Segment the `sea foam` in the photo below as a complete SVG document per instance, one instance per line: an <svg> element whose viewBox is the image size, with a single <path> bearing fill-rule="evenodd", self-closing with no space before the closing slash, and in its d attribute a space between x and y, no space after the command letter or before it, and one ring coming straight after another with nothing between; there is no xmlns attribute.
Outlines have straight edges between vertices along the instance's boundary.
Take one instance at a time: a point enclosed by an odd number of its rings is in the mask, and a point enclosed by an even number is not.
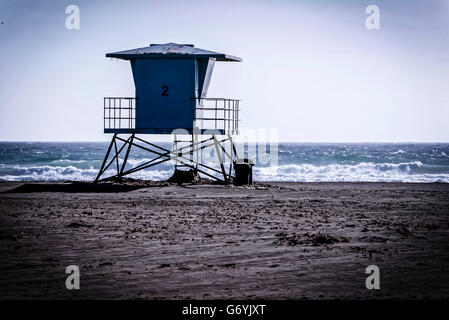
<svg viewBox="0 0 449 320"><path fill-rule="evenodd" d="M254 168L254 179L262 181L281 181L304 182L449 182L449 173L441 173L437 174L431 173L413 173L414 170L423 167L422 163L418 161L397 164L393 163L369 163L365 162L352 165L331 164L325 165L297 164L292 164L269 167Z"/></svg>

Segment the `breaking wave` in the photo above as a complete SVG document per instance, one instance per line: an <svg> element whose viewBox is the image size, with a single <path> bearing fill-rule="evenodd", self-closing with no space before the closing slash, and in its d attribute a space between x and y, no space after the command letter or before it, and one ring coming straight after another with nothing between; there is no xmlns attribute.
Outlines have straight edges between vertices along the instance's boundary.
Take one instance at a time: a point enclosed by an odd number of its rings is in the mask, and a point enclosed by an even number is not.
<svg viewBox="0 0 449 320"><path fill-rule="evenodd" d="M78 168L73 166L68 166L64 167L60 166L46 166L22 167L16 166L11 169L9 174L3 175L0 176L0 181L54 181L59 180L82 181L93 181L98 173L99 169L95 169L91 167L87 169ZM131 177L139 179L158 180L166 180L171 176L172 172L168 170L145 170L129 175ZM109 176L115 174L114 170L111 169L106 171L105 176Z"/></svg>
<svg viewBox="0 0 449 320"><path fill-rule="evenodd" d="M370 163L364 162L352 165L333 164L323 165L299 164L292 164L270 167L254 168L254 179L261 181L281 181L304 182L444 182L449 183L449 173L431 173L426 171L423 164L417 160L413 162L396 164L394 163Z"/></svg>
<svg viewBox="0 0 449 320"><path fill-rule="evenodd" d="M365 162L353 165L330 164L326 165L296 164L289 164L272 167L254 167L254 180L263 181L318 182L440 182L449 183L449 173L431 173L424 170L424 165L418 161L413 162L396 164L390 163L384 163L378 164ZM92 167L85 169L72 166L53 166L46 165L27 167L16 166L9 168L9 174L0 176L0 180L7 181L51 181L58 180L91 181L95 179L98 169ZM168 179L172 173L172 167L166 166L166 168L140 171L128 176L139 179L162 180ZM115 174L114 170L110 169L106 171L106 176ZM135 165L144 163L146 159L133 161Z"/></svg>
<svg viewBox="0 0 449 320"><path fill-rule="evenodd" d="M252 158L256 164L253 169L255 181L327 182L440 182L449 183L449 144L341 144L283 143L278 145L278 153L249 156L247 150L240 156ZM47 181L58 180L93 181L96 177L108 147L108 143L68 143L0 142L0 180L15 181ZM153 180L166 180L173 174L173 163L168 161L156 166L134 173L130 177ZM127 169L141 165L151 160L148 153L140 150L134 150L129 155ZM114 175L113 165L104 176ZM171 144L167 144L163 147L170 148ZM218 165L210 165L219 169Z"/></svg>

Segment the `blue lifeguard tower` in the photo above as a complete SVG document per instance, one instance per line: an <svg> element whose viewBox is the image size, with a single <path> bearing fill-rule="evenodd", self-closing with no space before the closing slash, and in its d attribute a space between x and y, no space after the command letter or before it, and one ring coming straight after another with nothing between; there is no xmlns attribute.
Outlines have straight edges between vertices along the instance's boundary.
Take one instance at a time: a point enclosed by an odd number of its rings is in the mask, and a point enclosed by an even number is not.
<svg viewBox="0 0 449 320"><path fill-rule="evenodd" d="M104 97L104 132L114 134L100 170L95 181L99 181L108 168L115 162L116 174L109 178L121 178L127 175L170 160L175 160L175 172L180 167L187 167L221 182L227 183L233 178L232 165L239 159L231 136L239 133L239 106L240 100L223 98L208 98L207 93L215 61L241 62L240 58L221 53L196 48L190 44L166 43L168 44L152 44L146 47L106 54L106 57L121 59L130 61L135 87L135 97ZM134 168L126 168L127 160L132 147L139 148L156 155L153 159ZM219 169L203 164L198 158L198 151L208 147L215 147ZM150 142L140 135L174 135L174 142L172 151ZM224 157L229 157L231 165L227 171L223 162ZM123 152L123 158L120 165L119 160ZM229 148L226 147L225 141L229 141ZM188 140L181 140L187 136ZM112 153L116 154L110 159ZM182 142L183 146L178 145Z"/></svg>

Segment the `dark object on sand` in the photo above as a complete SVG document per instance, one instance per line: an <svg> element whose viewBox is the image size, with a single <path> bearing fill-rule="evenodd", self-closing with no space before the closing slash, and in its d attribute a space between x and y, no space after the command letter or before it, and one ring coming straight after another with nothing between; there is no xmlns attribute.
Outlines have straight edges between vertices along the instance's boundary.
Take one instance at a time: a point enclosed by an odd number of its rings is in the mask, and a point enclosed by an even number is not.
<svg viewBox="0 0 449 320"><path fill-rule="evenodd" d="M201 178L197 170L192 169L188 170L183 170L175 169L175 171L173 175L166 181L171 182L178 183L179 185L183 183L197 183L201 181Z"/></svg>
<svg viewBox="0 0 449 320"><path fill-rule="evenodd" d="M241 159L233 163L235 164L234 165L235 175L234 184L237 185L252 185L252 167L254 164L251 160L247 159Z"/></svg>

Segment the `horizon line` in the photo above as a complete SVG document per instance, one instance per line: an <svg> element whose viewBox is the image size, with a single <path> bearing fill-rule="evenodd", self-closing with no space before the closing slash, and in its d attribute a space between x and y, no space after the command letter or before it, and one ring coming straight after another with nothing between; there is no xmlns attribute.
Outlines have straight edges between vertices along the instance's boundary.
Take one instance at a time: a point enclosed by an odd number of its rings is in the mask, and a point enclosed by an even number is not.
<svg viewBox="0 0 449 320"><path fill-rule="evenodd" d="M344 143L351 144L449 144L449 141L297 141L289 140L287 141L278 141L278 143L293 143L316 144L340 144ZM0 143L109 143L111 140L0 140ZM244 143L271 142L268 140L260 140L258 141L252 140L248 141ZM174 142L170 141L159 140L155 139L154 142Z"/></svg>

